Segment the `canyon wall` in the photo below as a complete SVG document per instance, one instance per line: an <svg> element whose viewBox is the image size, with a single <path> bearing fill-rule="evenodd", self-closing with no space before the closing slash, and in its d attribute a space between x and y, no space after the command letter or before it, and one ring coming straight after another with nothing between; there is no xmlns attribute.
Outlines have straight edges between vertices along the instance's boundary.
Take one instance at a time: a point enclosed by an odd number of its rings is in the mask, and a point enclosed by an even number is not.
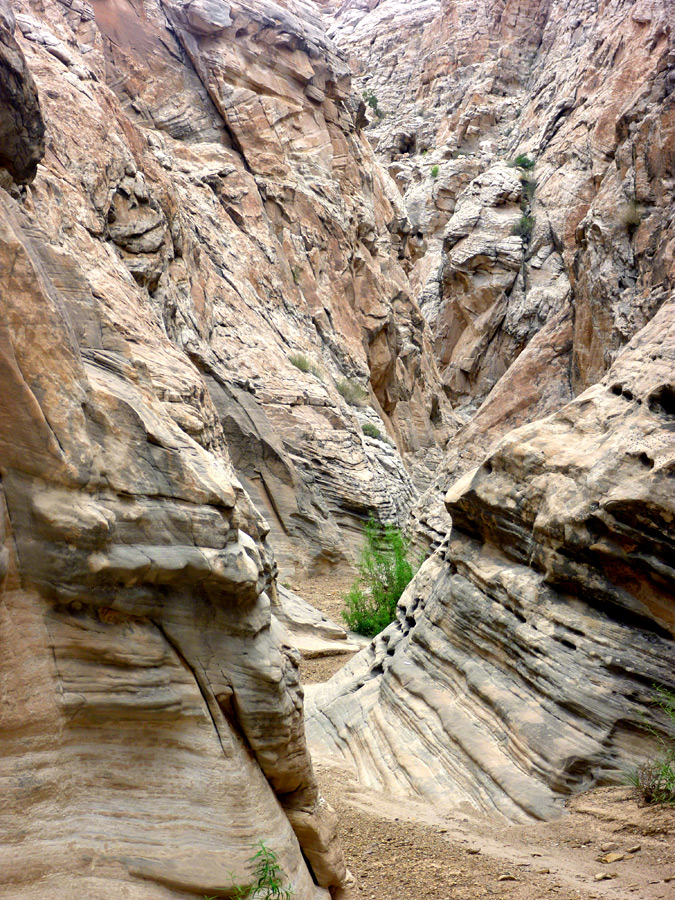
<svg viewBox="0 0 675 900"><path fill-rule="evenodd" d="M275 851L296 897L348 896L351 881L335 838L335 818L318 793L305 740L297 655L279 621L274 544L285 569L312 570L350 556L350 532L371 512L393 521L404 515L418 491L401 458L434 446L452 419L430 351L430 337L401 267L407 225L401 203L357 129L362 109L350 96L349 73L309 5L301 3L20 1L1 5L0 274L3 391L0 398L2 709L1 894L14 897L74 896L165 898L230 893L252 875L248 861L262 839ZM382 431L380 439L362 433L367 422Z"/></svg>
<svg viewBox="0 0 675 900"><path fill-rule="evenodd" d="M360 111L350 94L348 69L326 37L310 4L130 3L103 1L90 4L15 3L22 45L39 87L48 133L47 153L24 207L44 231L47 243L73 255L99 295L107 297L109 280L128 282L118 293L135 295L144 315L191 364L192 375L179 380L146 349L150 343L138 336L138 361L158 388L159 399L181 428L208 449L225 442L239 477L272 529L278 558L284 571L327 567L348 557L362 522L371 511L385 520L400 520L431 475L421 452L443 440L453 419L430 352L430 334L411 295L402 266L407 226L403 205L358 131ZM419 461L410 474L401 461L400 452ZM362 432L367 423L383 435L381 441ZM208 412L202 424L202 395ZM53 203L53 189L64 202Z"/></svg>
<svg viewBox="0 0 675 900"><path fill-rule="evenodd" d="M433 544L441 540L449 524L440 500L454 479L479 461L509 429L549 414L603 377L619 351L673 294L673 85L675 81L672 6L662 0L639 2L472 2L457 0L415 6L418 22L410 48L396 39L397 18L405 5L395 0L367 3L351 0L335 10L331 32L365 63L356 68L359 88L376 93L384 118L371 114L372 126L366 131L388 171L399 185L410 221L410 278L433 336L434 353L447 394L464 425L453 438L435 486L418 504L418 527ZM375 64L378 53L388 62L383 70ZM513 166L519 156L532 169Z"/></svg>
<svg viewBox="0 0 675 900"><path fill-rule="evenodd" d="M419 540L436 548L400 604L398 621L313 698L307 731L314 746L352 761L366 783L519 818L552 816L569 793L608 777L647 747L639 725L654 683L673 684L673 313L673 46L668 2L439 2L380 1L50 0L0 0L0 367L0 502L1 756L1 896L179 898L230 894L252 874L249 860L261 839L276 851L297 898L348 897L354 888L335 838L335 819L317 791L306 740L298 657L282 625L277 573L318 571L350 560L368 513L403 523L412 505Z"/></svg>
<svg viewBox="0 0 675 900"><path fill-rule="evenodd" d="M430 20L421 15L411 57L401 48L384 85L366 46L395 51L395 0L366 4L355 0L333 9L332 33L370 62L355 69L362 90L375 93L383 113L366 132L401 190L418 250L410 254L410 276L429 326L443 383L462 425L450 439L435 481L414 508L418 535L436 549L400 603L398 621L313 699L308 731L317 749L346 758L368 784L445 803L463 803L516 820L551 817L571 792L610 779L651 751L642 727L655 683L674 687L675 592L673 510L675 362L674 197L675 53L672 4L664 2L442 2Z"/></svg>

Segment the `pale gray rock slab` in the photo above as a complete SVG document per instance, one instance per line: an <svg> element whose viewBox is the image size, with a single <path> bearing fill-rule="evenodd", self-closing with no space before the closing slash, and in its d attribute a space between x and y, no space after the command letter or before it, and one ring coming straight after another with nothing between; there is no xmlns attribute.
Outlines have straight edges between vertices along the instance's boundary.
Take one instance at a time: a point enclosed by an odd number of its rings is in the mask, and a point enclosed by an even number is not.
<svg viewBox="0 0 675 900"><path fill-rule="evenodd" d="M351 638L345 629L328 618L301 597L280 585L278 591L279 604L274 607L273 614L288 631L291 645L298 650L304 658L311 658L356 653L360 648L360 644Z"/></svg>

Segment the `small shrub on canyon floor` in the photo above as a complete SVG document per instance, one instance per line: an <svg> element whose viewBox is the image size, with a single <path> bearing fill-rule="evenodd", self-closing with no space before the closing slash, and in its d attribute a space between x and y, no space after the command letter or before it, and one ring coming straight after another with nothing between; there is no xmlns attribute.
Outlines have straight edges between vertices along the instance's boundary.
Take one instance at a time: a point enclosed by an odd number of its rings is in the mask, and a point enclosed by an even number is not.
<svg viewBox="0 0 675 900"><path fill-rule="evenodd" d="M254 898L258 900L291 900L293 895L289 888L284 887L283 872L279 863L278 855L261 840L258 845L256 853L250 858L249 862L253 867L252 882L246 886L234 884L231 893L235 900L248 900ZM216 898L205 898L205 900L216 900Z"/></svg>
<svg viewBox="0 0 675 900"><path fill-rule="evenodd" d="M363 406L366 402L368 398L368 393L366 389L357 382L351 379L343 379L336 383L336 388L347 403L353 406Z"/></svg>
<svg viewBox="0 0 675 900"><path fill-rule="evenodd" d="M366 636L375 636L395 620L397 602L413 576L415 569L409 558L410 540L400 529L390 525L384 526L372 519L365 526L365 543L358 566L359 576L345 598L345 609L342 613L343 618L351 630Z"/></svg>
<svg viewBox="0 0 675 900"><path fill-rule="evenodd" d="M651 724L646 724L645 728L658 739L661 749L658 756L645 762L628 773L628 779L644 802L650 804L675 804L675 693L663 687L655 687L653 702L666 714L673 726L671 736L667 738L662 737Z"/></svg>
<svg viewBox="0 0 675 900"><path fill-rule="evenodd" d="M535 164L535 160L532 159L525 154L520 154L516 156L512 163L513 166L522 168L528 170L534 168Z"/></svg>

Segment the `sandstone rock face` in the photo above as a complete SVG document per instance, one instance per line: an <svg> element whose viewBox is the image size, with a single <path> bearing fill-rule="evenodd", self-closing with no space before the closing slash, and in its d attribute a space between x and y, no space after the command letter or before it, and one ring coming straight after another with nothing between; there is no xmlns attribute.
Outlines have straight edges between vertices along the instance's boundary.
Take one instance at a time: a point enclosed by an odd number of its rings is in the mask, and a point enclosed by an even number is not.
<svg viewBox="0 0 675 900"><path fill-rule="evenodd" d="M318 752L341 754L353 763L362 781L395 793L419 795L446 806L468 801L476 808L517 821L553 816L568 794L610 777L648 752L650 740L640 726L655 683L673 686L675 623L674 439L675 303L671 300L626 347L602 383L590 388L550 418L512 431L483 463L455 484L445 499L454 524L447 540L423 567L400 601L398 619L345 669L312 695L307 731Z"/></svg>
<svg viewBox="0 0 675 900"><path fill-rule="evenodd" d="M432 357L430 336L402 268L407 221L397 193L355 126L360 109L350 100L348 71L305 4L34 2L13 3L17 30L3 13L3 43L14 52L12 85L23 120L7 114L11 180L0 191L1 394L0 399L2 706L2 892L13 897L71 897L75 890L102 897L173 897L224 894L250 877L249 859L261 837L275 849L298 898L347 897L351 881L335 838L335 818L318 793L304 736L302 693L275 586L274 537L281 559L309 569L349 555L347 532L371 510L390 520L405 514L417 491L400 455L419 453L444 436L451 418ZM40 153L39 116L46 125L45 153L29 186ZM378 424L387 442L362 434L364 423ZM304 354L313 366L293 365L292 354ZM355 382L365 400L345 400Z"/></svg>
<svg viewBox="0 0 675 900"><path fill-rule="evenodd" d="M261 836L274 848L300 897L322 897L299 850L301 845L317 883L340 891L349 881L334 835L334 820L317 792L305 743L297 659L270 618L274 565L264 524L245 497L225 454L208 450L186 433L161 406L147 374L134 374L120 330L116 350L104 349L97 310L87 281L35 235L25 212L4 201L1 220L3 325L1 429L3 528L2 656L2 889L20 897L49 896L71 898L75 885L101 897L165 897L226 892L249 877L247 861ZM155 359L171 365L172 377L195 381L199 375L156 329Z"/></svg>
<svg viewBox="0 0 675 900"><path fill-rule="evenodd" d="M36 4L15 4L25 52L38 79L50 135L43 176L31 194L31 211L52 244L79 257L87 279L98 280L97 293L107 295L111 265L130 276L146 298L144 310L180 353L187 353L197 374L178 385L163 365L146 361L176 422L204 446L226 442L236 469L258 509L268 518L283 570L326 567L349 556L362 521L372 510L385 520L403 520L418 490L400 456L419 456L411 474L423 488L432 477L423 462L423 450L445 440L452 418L430 352L430 333L413 299L399 256L403 257L407 222L399 197L354 125L359 115L349 93L349 71L323 32L320 20L307 4L234 5L157 2L150 3ZM350 405L339 391L357 385L366 399L361 406ZM370 421L390 442L364 437L361 427ZM58 187L70 206L51 204L51 191ZM202 390L210 396L205 422L199 410ZM290 363L297 356L306 361L305 372ZM73 110L68 121L61 115L64 104ZM142 356L146 341L136 340Z"/></svg>
<svg viewBox="0 0 675 900"><path fill-rule="evenodd" d="M314 690L308 729L313 747L348 759L364 781L402 795L417 794L445 805L463 803L516 820L553 816L569 793L606 778L650 752L640 724L654 684L674 685L675 586L673 576L673 384L675 292L673 277L673 14L668 2L610 3L596 9L582 2L482 3L446 0L413 38L414 55L402 48L386 88L399 106L366 131L403 195L411 223L406 264L428 324L445 389L463 423L452 437L435 480L417 504L413 517L420 537L437 548L401 601L398 621L324 688ZM348 3L330 10L333 34L365 59L378 39L369 23L383 23L396 2ZM378 74L370 63L359 71L358 86L378 92Z"/></svg>
<svg viewBox="0 0 675 900"><path fill-rule="evenodd" d="M495 414L494 386L503 399L518 392L506 389L515 363L540 333L544 342L567 348L549 377L542 367L529 406L521 400L520 421L533 421L543 413L542 399L548 397L549 412L603 377L620 349L648 322L672 291L672 144L673 21L670 3L609 4L595 11L582 2L477 3L454 0L416 6L420 15L408 45L398 48L396 63L382 72L372 55L395 47L393 33L398 0L369 4L354 1L329 10L334 38L365 62L356 80L360 88L387 96L392 113L375 122L367 132L400 189L411 221L410 276L434 336L434 348L448 396L470 429L453 438L451 459L433 493L480 457L471 446L484 427L470 428L477 409L487 400ZM535 168L511 167L512 188L505 191L506 168L521 156ZM516 424L505 405L501 415L511 428ZM421 518L432 499L426 495L419 504ZM468 461L457 469L458 452Z"/></svg>

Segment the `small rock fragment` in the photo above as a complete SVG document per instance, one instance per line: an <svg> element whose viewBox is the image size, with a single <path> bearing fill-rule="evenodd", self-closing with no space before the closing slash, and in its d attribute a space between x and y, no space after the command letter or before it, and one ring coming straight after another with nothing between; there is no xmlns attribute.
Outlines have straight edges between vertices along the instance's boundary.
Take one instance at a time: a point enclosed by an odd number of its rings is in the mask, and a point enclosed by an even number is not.
<svg viewBox="0 0 675 900"><path fill-rule="evenodd" d="M548 867L544 867L535 870L535 874L543 875L544 874L550 874L550 870Z"/></svg>
<svg viewBox="0 0 675 900"><path fill-rule="evenodd" d="M629 853L636 853L640 851L641 849L641 844L637 844L627 850L626 852Z"/></svg>
<svg viewBox="0 0 675 900"><path fill-rule="evenodd" d="M516 877L510 874L503 874L498 877L498 881L500 882L513 881L517 881Z"/></svg>
<svg viewBox="0 0 675 900"><path fill-rule="evenodd" d="M619 845L616 841L604 842L600 847L601 851L605 853L618 850L619 849Z"/></svg>
<svg viewBox="0 0 675 900"><path fill-rule="evenodd" d="M475 854L480 854L481 851L480 848L467 848L467 853L470 854L477 855Z"/></svg>
<svg viewBox="0 0 675 900"><path fill-rule="evenodd" d="M610 853L603 856L596 857L596 861L598 861L606 864L610 864L621 861L626 857L623 853Z"/></svg>
<svg viewBox="0 0 675 900"><path fill-rule="evenodd" d="M594 876L595 881L609 880L618 876L616 872L602 872L598 873Z"/></svg>

